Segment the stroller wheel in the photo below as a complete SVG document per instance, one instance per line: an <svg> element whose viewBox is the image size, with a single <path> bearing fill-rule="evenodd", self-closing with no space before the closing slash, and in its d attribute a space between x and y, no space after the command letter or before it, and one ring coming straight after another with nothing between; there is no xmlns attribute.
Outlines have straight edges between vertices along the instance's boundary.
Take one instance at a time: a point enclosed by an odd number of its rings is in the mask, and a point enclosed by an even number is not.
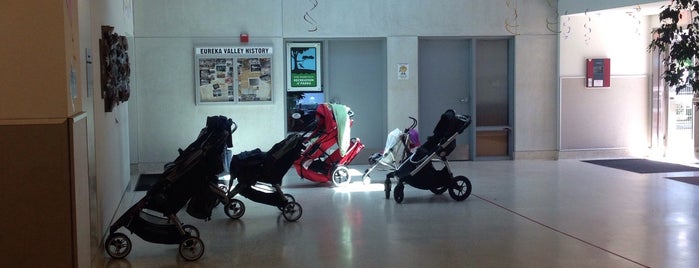
<svg viewBox="0 0 699 268"><path fill-rule="evenodd" d="M367 185L371 184L371 178L368 174L368 173L365 172L363 176L362 175L363 183L363 184Z"/></svg>
<svg viewBox="0 0 699 268"><path fill-rule="evenodd" d="M187 224L188 225L183 225L182 227L185 232L186 233L193 237L200 237L200 233L198 229L194 226Z"/></svg>
<svg viewBox="0 0 699 268"><path fill-rule="evenodd" d="M394 190L394 199L397 203L401 203L403 201L404 197L404 186L403 184L399 182L396 186Z"/></svg>
<svg viewBox="0 0 699 268"><path fill-rule="evenodd" d="M194 261L200 259L204 252L204 245L201 239L197 237L190 237L181 242L179 246L179 253L181 257L187 261Z"/></svg>
<svg viewBox="0 0 699 268"><path fill-rule="evenodd" d="M224 207L224 211L226 215L230 217L232 219L238 219L244 215L245 211L245 206L243 202L239 200L235 199L231 199L229 203Z"/></svg>
<svg viewBox="0 0 699 268"><path fill-rule="evenodd" d="M332 181L335 186L340 186L344 185L349 184L350 180L349 170L347 167L343 166L339 166L335 168L335 169L332 173Z"/></svg>
<svg viewBox="0 0 699 268"><path fill-rule="evenodd" d="M388 178L387 178L384 183L385 198L388 199L390 198L391 186L391 180Z"/></svg>
<svg viewBox="0 0 699 268"><path fill-rule="evenodd" d="M290 194L285 193L284 196L288 202L294 202L295 200L295 198Z"/></svg>
<svg viewBox="0 0 699 268"><path fill-rule="evenodd" d="M471 182L464 176L458 176L456 177L455 178L455 183L456 187L452 188L449 188L449 193L452 198L457 201L462 201L466 199L470 194L472 189Z"/></svg>
<svg viewBox="0 0 699 268"><path fill-rule="evenodd" d="M286 200L287 203L294 202L295 200L295 198L290 194L285 193L284 196ZM278 207L278 208L280 211L284 211L283 210L285 206L286 205L283 205Z"/></svg>
<svg viewBox="0 0 699 268"><path fill-rule="evenodd" d="M443 186L441 187L431 188L430 191L437 195L443 194L443 193L447 191L448 187L447 186Z"/></svg>
<svg viewBox="0 0 699 268"><path fill-rule="evenodd" d="M219 183L218 188L222 190L223 192L228 193L228 186L221 184L220 185Z"/></svg>
<svg viewBox="0 0 699 268"><path fill-rule="evenodd" d="M284 217L287 221L294 222L298 220L302 215L302 208L300 204L296 202L293 201L286 204L282 212Z"/></svg>
<svg viewBox="0 0 699 268"><path fill-rule="evenodd" d="M129 238L125 234L116 232L112 234L106 239L105 244L105 249L110 257L115 259L119 259L123 258L129 254L132 248L132 244Z"/></svg>

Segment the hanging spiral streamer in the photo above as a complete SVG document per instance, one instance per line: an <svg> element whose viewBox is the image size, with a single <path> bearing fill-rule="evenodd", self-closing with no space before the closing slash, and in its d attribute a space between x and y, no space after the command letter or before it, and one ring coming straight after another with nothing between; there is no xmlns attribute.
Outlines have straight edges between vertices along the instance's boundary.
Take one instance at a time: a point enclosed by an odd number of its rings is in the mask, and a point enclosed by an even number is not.
<svg viewBox="0 0 699 268"><path fill-rule="evenodd" d="M547 17L546 19L547 27L548 30L554 33L560 33L562 32L558 29L560 13L559 15L557 8L552 4L551 0L547 0L547 2L549 6L554 11L555 15Z"/></svg>
<svg viewBox="0 0 699 268"><path fill-rule="evenodd" d="M570 16L566 16L568 15L568 11L566 10L564 14L566 17L566 19L562 24L564 30L562 33L564 39L568 39L568 38L570 35L571 30L570 23Z"/></svg>
<svg viewBox="0 0 699 268"><path fill-rule="evenodd" d="M312 26L313 27L307 31L309 32L314 32L318 30L317 23L317 22L309 13L313 10L318 6L318 1L316 0L309 0L310 3L311 1L312 7L307 11L306 11L303 17L304 20Z"/></svg>
<svg viewBox="0 0 699 268"><path fill-rule="evenodd" d="M641 22L640 18L636 15L640 13L641 9L640 5L636 5L638 6L635 9L634 7L634 12L627 12L628 16L629 15L636 25L635 32L636 35L639 36L641 35L640 26L641 28Z"/></svg>
<svg viewBox="0 0 699 268"><path fill-rule="evenodd" d="M506 6L511 9L513 10L513 19L514 23L510 23L509 17L505 19L505 27L507 31L514 35L518 35L518 33L517 29L519 26L517 20L518 16L518 12L516 6L516 0L515 0L515 4L513 8L512 4L513 0L506 0Z"/></svg>
<svg viewBox="0 0 699 268"><path fill-rule="evenodd" d="M591 17L587 14L588 10L586 10L585 13L584 13L587 18L588 21L584 24L584 28L586 29L586 33L584 34L585 40L585 44L588 45L591 39L590 35L592 31L591 27L587 24L590 24L591 22Z"/></svg>

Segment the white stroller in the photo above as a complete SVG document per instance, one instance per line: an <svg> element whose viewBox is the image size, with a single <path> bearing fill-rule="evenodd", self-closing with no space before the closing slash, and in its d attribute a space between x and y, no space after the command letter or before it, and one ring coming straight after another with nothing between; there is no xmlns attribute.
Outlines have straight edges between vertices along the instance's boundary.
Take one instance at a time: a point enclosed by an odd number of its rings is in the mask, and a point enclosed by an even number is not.
<svg viewBox="0 0 699 268"><path fill-rule="evenodd" d="M402 131L397 128L390 132L387 136L385 147L382 153L375 153L369 157L369 163L372 166L365 170L362 178L364 184L370 184L371 182L370 173L377 168L380 170L389 171L393 171L397 170L401 163L411 155L415 149L420 146L419 134L416 128L417 124L417 120L412 117L408 117L412 120L412 124L407 128Z"/></svg>

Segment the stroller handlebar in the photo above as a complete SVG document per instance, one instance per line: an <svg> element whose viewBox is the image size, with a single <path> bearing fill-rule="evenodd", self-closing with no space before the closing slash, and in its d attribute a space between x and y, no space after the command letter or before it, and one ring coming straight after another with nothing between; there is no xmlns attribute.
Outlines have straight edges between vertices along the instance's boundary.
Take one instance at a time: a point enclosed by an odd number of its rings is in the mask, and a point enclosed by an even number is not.
<svg viewBox="0 0 699 268"><path fill-rule="evenodd" d="M471 117L470 115L466 115L456 114L456 118L462 122L462 125L459 127L458 132L460 135L471 123Z"/></svg>
<svg viewBox="0 0 699 268"><path fill-rule="evenodd" d="M236 131L238 127L234 120L229 119L231 123L231 134L235 132Z"/></svg>
<svg viewBox="0 0 699 268"><path fill-rule="evenodd" d="M411 129L415 128L417 125L417 119L413 117L409 116L409 119L413 120L412 121L411 125L409 125L411 126L407 128L406 127L405 132L407 132Z"/></svg>

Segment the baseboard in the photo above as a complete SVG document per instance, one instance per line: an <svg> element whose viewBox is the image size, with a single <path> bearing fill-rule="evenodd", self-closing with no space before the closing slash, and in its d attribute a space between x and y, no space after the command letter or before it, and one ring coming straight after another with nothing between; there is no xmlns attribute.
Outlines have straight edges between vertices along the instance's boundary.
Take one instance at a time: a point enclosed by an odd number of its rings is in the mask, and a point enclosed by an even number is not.
<svg viewBox="0 0 699 268"><path fill-rule="evenodd" d="M646 157L649 155L646 153L641 153L636 150L632 150L625 148L621 148L617 149L600 149L578 150L567 150L559 151L557 159L561 160L566 159L595 159L618 158L641 157Z"/></svg>
<svg viewBox="0 0 699 268"><path fill-rule="evenodd" d="M554 160L558 157L558 152L553 150L546 150L544 151L519 151L513 152L513 159L516 160Z"/></svg>

